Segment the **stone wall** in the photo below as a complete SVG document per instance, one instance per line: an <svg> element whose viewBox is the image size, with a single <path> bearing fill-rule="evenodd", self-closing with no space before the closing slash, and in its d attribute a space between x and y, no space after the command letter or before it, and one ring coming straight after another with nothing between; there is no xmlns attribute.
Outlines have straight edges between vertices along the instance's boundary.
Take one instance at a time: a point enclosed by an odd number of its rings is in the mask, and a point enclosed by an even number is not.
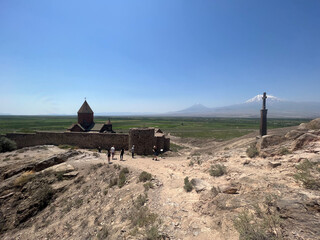
<svg viewBox="0 0 320 240"><path fill-rule="evenodd" d="M155 133L154 128L131 128L129 132L129 149L131 149L132 145L135 145L135 153L141 155L150 155L154 152L152 150L154 143L154 135Z"/></svg>
<svg viewBox="0 0 320 240"><path fill-rule="evenodd" d="M160 152L161 148L165 151L170 150L170 139L165 137L164 134L155 134L154 128L134 128L129 130L129 134L107 133L98 133L76 132L48 132L24 133L9 133L4 136L16 142L18 148L40 145L68 145L77 146L81 148L96 148L99 146L103 149L110 149L114 145L117 151L123 148L126 150L131 149L132 145L135 145L135 153L141 155L150 155L153 153L152 149L155 144Z"/></svg>
<svg viewBox="0 0 320 240"><path fill-rule="evenodd" d="M128 149L128 134L102 133L89 133L67 132L60 133L54 132L39 132L31 134L15 133L6 134L6 137L16 142L18 148L39 145L58 145L65 144L70 145L77 146L81 148L96 148L99 146L103 149L110 149L110 147L114 145L117 150L122 149L120 148Z"/></svg>

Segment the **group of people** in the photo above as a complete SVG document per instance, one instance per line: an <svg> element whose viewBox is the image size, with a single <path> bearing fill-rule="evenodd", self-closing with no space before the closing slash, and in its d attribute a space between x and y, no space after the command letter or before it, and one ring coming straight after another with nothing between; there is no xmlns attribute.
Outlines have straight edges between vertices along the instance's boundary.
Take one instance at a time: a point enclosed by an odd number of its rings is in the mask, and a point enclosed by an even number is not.
<svg viewBox="0 0 320 240"><path fill-rule="evenodd" d="M112 162L110 161L112 156L112 160L114 160L115 151L115 147L113 146L109 149L107 149L107 157L109 165ZM158 161L158 151L156 146L153 146L153 156L152 160ZM120 161L123 161L124 149L123 147L120 152ZM134 158L135 148L134 144L131 149L132 158ZM100 154L101 152L101 148L99 145L98 150Z"/></svg>

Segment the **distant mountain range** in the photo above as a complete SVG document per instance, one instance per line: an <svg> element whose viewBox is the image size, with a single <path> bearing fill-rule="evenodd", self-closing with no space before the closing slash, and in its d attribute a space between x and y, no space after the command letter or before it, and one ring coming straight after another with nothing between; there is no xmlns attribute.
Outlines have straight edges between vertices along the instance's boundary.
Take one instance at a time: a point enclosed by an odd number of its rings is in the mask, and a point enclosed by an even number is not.
<svg viewBox="0 0 320 240"><path fill-rule="evenodd" d="M257 95L250 99L249 99L243 103L222 107L210 108L200 104L196 104L183 110L165 113L135 112L102 112L93 114L96 116L147 116L153 117L162 116L175 117L173 116L182 117L228 117L251 118L260 118L260 110L262 107L262 95ZM268 117L275 118L315 118L320 117L320 102L298 102L288 101L268 94L267 98L266 107L268 110ZM64 114L50 114L50 116L68 116ZM0 113L0 115L13 115L11 114Z"/></svg>
<svg viewBox="0 0 320 240"><path fill-rule="evenodd" d="M169 116L202 117L244 117L253 118L260 117L260 110L262 107L262 95L258 95L246 101L245 103L222 107L213 108L209 108L201 104L196 104L192 106L182 110L174 112L170 112L162 115ZM320 102L296 102L283 100L277 97L270 95L268 95L266 107L268 110L268 117L277 118L313 118L320 117Z"/></svg>

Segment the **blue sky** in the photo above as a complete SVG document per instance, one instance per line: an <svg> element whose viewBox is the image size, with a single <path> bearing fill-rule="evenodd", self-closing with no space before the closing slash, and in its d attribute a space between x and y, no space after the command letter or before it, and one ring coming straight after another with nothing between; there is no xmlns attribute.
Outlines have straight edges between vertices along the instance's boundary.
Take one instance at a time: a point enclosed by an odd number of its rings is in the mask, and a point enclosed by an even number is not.
<svg viewBox="0 0 320 240"><path fill-rule="evenodd" d="M297 101L320 101L320 0L207 0L143 0L111 1L51 0L0 0L0 113L21 114L75 114L86 97L94 112L164 112L182 109L199 102L209 107L225 106L242 102L265 91L280 98Z"/></svg>

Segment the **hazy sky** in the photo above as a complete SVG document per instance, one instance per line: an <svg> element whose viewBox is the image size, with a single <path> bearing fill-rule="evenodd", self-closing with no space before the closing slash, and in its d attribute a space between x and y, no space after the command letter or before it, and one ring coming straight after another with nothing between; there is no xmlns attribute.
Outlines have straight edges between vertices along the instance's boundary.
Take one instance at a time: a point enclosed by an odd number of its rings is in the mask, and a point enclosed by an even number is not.
<svg viewBox="0 0 320 240"><path fill-rule="evenodd" d="M75 114L86 97L94 112L163 112L183 109L198 102L210 107L223 106L242 102L264 91L281 98L299 101L320 101L320 0L314 0L161 0L93 1L69 0L0 0L0 113L23 114Z"/></svg>

